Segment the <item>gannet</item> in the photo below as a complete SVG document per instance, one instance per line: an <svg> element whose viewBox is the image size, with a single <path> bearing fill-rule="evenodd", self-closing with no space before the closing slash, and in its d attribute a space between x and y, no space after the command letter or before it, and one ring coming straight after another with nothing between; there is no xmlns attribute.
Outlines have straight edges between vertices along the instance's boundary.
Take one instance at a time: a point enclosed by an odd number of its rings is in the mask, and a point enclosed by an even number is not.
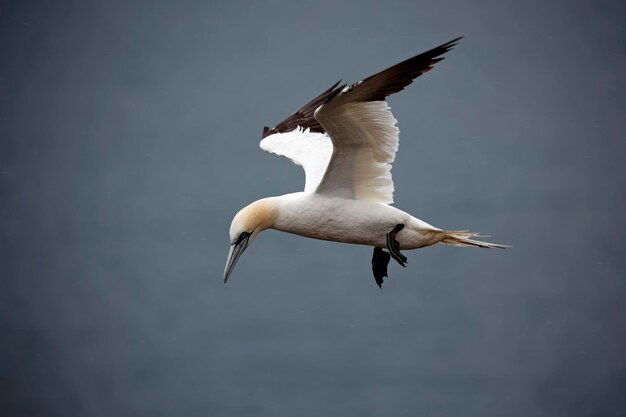
<svg viewBox="0 0 626 417"><path fill-rule="evenodd" d="M415 79L433 68L436 63L444 59L440 56L452 49L461 37L397 64L351 85L336 83L273 128L264 127L260 147L265 151L286 157L305 170L305 191L260 199L250 204L235 215L230 227L230 248L224 272L224 282L227 282L240 256L262 231L270 228L315 239L373 246L372 269L376 284L382 288L383 279L388 276L387 267L391 257L405 268L408 258L400 251L422 248L440 243L456 246L469 246L485 248L503 248L507 246L471 239L480 235L464 230L444 230L433 226L399 209L392 206L394 187L391 170L399 142L399 129L386 101L387 97L402 90Z"/></svg>

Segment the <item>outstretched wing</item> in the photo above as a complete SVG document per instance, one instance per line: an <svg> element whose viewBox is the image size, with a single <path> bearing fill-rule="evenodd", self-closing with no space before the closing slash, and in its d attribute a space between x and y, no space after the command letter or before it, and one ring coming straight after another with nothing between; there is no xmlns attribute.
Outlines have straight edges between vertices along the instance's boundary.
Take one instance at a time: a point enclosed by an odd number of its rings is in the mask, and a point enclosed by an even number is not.
<svg viewBox="0 0 626 417"><path fill-rule="evenodd" d="M263 132L263 139L260 144L261 149L291 159L294 163L303 167L306 176L305 191L315 192L326 170L332 154L333 148L332 142L318 121L314 117L315 110L333 95L338 93L345 85L339 86L339 81L286 119L272 128L264 127Z"/></svg>
<svg viewBox="0 0 626 417"><path fill-rule="evenodd" d="M411 58L356 83L337 91L330 93L327 99L314 113L315 118L332 141L333 151L331 159L316 192L344 197L375 201L385 204L392 204L394 187L391 173L391 166L398 148L398 130L395 119L385 101L386 97L402 90L416 78L433 68L436 63L443 60L442 55L452 49L461 38L457 38L438 47Z"/></svg>

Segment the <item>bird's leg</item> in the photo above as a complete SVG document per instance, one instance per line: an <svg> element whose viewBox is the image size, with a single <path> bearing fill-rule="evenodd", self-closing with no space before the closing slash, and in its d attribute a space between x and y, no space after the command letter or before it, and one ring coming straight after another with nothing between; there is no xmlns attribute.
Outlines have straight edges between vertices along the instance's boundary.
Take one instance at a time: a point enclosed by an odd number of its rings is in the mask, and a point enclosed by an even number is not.
<svg viewBox="0 0 626 417"><path fill-rule="evenodd" d="M392 257L401 265L405 267L408 260L400 251L400 246L399 242L395 239L395 235L402 230L406 226L403 224L397 224L387 235L387 249Z"/></svg>
<svg viewBox="0 0 626 417"><path fill-rule="evenodd" d="M372 263L372 269L375 279L377 285L381 288L383 283L383 278L388 276L387 269L388 264L390 260L390 254L381 248L375 247L373 252Z"/></svg>

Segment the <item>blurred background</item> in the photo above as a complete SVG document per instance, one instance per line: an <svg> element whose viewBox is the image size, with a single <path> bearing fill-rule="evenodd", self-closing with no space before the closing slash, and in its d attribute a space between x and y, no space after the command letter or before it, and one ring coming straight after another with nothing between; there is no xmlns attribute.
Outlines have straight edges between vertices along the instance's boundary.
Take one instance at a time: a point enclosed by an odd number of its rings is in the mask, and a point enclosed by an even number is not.
<svg viewBox="0 0 626 417"><path fill-rule="evenodd" d="M617 1L460 1L163 2L1 1L0 9L0 416L621 416L626 408L626 264L624 234L626 127L626 5ZM460 35L466 36L438 67L389 100L401 130L399 151L394 167L395 205L438 227L479 231L514 248L502 252L441 246L408 253L408 269L390 263L390 277L379 291L370 272L371 248L316 241L271 231L262 234L241 259L227 287L222 282L231 216L257 198L302 190L304 178L301 168L257 148L263 125L273 126L340 78L352 82Z"/></svg>

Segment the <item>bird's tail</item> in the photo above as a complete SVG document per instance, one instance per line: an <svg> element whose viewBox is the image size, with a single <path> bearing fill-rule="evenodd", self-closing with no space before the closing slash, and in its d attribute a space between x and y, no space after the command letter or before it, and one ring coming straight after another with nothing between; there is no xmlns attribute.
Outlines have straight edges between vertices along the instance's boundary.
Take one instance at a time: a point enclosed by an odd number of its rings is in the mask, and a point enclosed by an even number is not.
<svg viewBox="0 0 626 417"><path fill-rule="evenodd" d="M473 233L468 231L462 230L443 230L440 232L444 235L441 241L443 243L454 246L469 246L485 248L492 248L505 249L511 246L492 243L471 239L473 237L487 237L485 236L481 236L477 233Z"/></svg>

